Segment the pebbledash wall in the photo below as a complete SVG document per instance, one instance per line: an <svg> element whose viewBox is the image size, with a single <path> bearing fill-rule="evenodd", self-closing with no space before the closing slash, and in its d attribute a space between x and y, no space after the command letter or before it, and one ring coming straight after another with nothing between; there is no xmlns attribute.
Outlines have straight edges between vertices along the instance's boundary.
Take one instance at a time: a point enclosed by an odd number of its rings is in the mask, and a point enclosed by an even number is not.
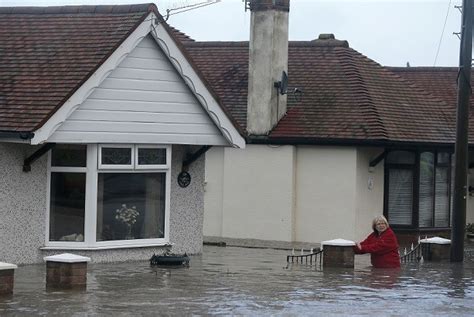
<svg viewBox="0 0 474 317"><path fill-rule="evenodd" d="M67 252L91 257L93 262L107 262L149 259L153 253L163 253L163 247L130 248L86 251L50 250L41 250L45 242L46 201L47 155L32 164L31 172L26 173L22 171L23 160L38 148L29 145L5 143L0 143L0 249L0 262L6 262L18 264L42 263L44 256ZM196 254L202 252L202 239L204 200L204 155L189 166L189 172L192 177L191 184L186 188L181 188L177 183L177 176L181 170L183 158L187 153L196 151L197 147L179 146L175 144L172 148L170 221L170 241L173 253L181 253Z"/></svg>
<svg viewBox="0 0 474 317"><path fill-rule="evenodd" d="M0 261L18 264L40 262L40 249L44 244L45 231L46 185L47 178L46 167L47 160L45 155L32 165L32 170L28 174L22 171L23 160L38 148L29 145L6 143L0 143L0 228Z"/></svg>

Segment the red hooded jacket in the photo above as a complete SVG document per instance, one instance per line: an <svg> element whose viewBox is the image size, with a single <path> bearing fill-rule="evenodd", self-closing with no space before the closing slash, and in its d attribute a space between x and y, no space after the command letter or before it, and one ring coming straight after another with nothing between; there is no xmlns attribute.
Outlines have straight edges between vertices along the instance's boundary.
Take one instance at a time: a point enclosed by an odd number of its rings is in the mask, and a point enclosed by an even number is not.
<svg viewBox="0 0 474 317"><path fill-rule="evenodd" d="M371 263L376 268L399 268L400 266L399 245L396 237L391 228L388 228L380 234L374 232L369 235L365 240L361 242L361 250L357 246L353 247L356 254L360 254L371 253Z"/></svg>

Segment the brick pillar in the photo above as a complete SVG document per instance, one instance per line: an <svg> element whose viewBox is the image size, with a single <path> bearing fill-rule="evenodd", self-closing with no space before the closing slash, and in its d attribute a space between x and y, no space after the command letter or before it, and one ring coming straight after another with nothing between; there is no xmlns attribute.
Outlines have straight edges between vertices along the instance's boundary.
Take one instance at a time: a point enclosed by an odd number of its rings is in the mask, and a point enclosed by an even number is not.
<svg viewBox="0 0 474 317"><path fill-rule="evenodd" d="M356 244L352 241L340 239L335 239L321 242L323 249L323 267L335 267L350 268L354 268L354 253L353 246Z"/></svg>
<svg viewBox="0 0 474 317"><path fill-rule="evenodd" d="M441 261L450 260L450 254L451 240L438 237L431 237L433 238L424 239L420 240L422 251L423 259L426 261Z"/></svg>
<svg viewBox="0 0 474 317"><path fill-rule="evenodd" d="M63 254L45 257L47 273L46 280L46 288L57 288L68 289L77 288L79 289L86 288L87 278L87 264L90 260L90 258L67 253Z"/></svg>
<svg viewBox="0 0 474 317"><path fill-rule="evenodd" d="M0 262L0 296L7 295L9 295L13 293L14 281L14 271L17 267L16 265L2 262Z"/></svg>

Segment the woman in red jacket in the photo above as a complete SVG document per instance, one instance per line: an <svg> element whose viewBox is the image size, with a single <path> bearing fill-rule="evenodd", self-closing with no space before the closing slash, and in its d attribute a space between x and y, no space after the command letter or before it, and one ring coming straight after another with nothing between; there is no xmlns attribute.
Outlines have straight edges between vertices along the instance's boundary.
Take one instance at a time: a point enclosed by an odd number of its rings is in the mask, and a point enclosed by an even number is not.
<svg viewBox="0 0 474 317"><path fill-rule="evenodd" d="M371 263L376 268L399 268L400 266L399 245L395 234L389 226L388 222L384 216L378 216L373 220L372 227L374 231L364 241L357 243L354 248L355 254L360 254L371 253Z"/></svg>

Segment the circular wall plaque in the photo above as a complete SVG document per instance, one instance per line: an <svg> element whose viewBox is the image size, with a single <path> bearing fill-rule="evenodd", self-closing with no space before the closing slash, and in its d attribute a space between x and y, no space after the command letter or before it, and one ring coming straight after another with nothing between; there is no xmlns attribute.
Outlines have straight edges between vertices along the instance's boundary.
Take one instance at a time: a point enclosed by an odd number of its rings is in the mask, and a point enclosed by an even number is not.
<svg viewBox="0 0 474 317"><path fill-rule="evenodd" d="M180 172L177 179L179 186L183 188L187 187L190 183L191 181L191 177L189 173L185 171L181 171L183 172Z"/></svg>

